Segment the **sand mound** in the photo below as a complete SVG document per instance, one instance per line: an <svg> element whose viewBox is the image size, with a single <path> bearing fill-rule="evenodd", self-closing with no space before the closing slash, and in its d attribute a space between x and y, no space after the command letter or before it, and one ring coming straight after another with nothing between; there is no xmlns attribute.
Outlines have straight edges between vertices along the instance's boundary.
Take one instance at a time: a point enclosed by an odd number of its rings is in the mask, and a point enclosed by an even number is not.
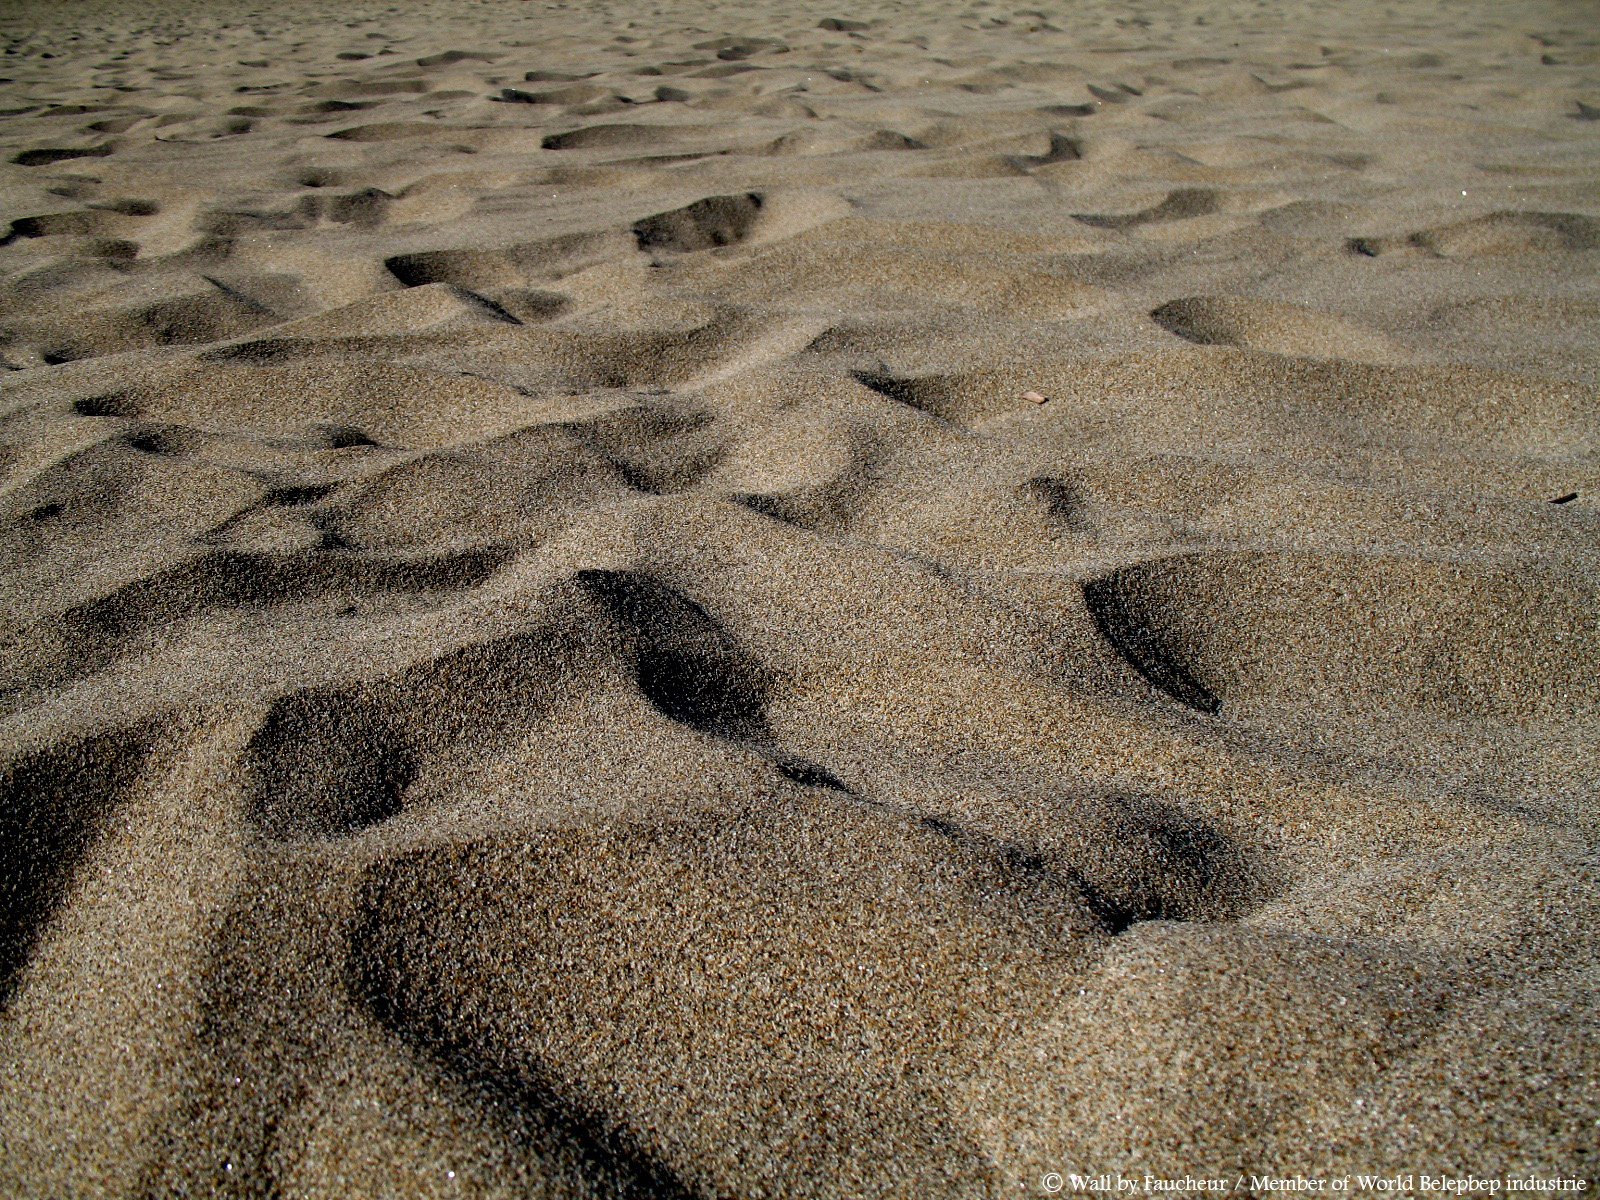
<svg viewBox="0 0 1600 1200"><path fill-rule="evenodd" d="M1390 709L1420 709L1455 719L1554 720L1588 716L1583 699L1600 638L1594 593L1556 578L1410 560L1213 554L1159 560L1130 567L1087 584L1084 593L1097 624L1120 653L1155 686L1201 711L1275 712L1304 709L1347 720Z"/></svg>
<svg viewBox="0 0 1600 1200"><path fill-rule="evenodd" d="M1381 361L1393 354L1387 341L1379 334L1344 320L1297 306L1227 297L1197 297L1171 301L1153 310L1150 317L1164 328L1185 339L1202 345L1222 345L1287 354L1327 358L1346 358L1358 361Z"/></svg>

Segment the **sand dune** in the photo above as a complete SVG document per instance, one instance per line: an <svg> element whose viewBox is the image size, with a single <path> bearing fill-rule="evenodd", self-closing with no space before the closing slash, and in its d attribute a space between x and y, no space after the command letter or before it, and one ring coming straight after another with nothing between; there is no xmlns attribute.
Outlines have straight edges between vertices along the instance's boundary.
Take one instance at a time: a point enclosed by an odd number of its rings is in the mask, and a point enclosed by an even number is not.
<svg viewBox="0 0 1600 1200"><path fill-rule="evenodd" d="M868 4L857 9L728 5L61 3L0 5L0 1185L6 1196L1044 1196L1050 1172L1225 1176L1421 1172L1595 1180L1600 1148L1596 779L1600 779L1600 273L1600 38L1578 0L1398 6Z"/></svg>

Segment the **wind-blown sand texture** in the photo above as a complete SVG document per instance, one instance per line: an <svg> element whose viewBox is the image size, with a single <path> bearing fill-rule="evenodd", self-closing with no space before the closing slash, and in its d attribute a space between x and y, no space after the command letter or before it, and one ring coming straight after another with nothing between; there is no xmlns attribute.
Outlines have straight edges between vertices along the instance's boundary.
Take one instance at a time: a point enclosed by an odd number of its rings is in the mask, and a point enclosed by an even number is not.
<svg viewBox="0 0 1600 1200"><path fill-rule="evenodd" d="M1600 556L1600 33L1592 4L867 3L802 9L770 3L10 4L1 11L0 250L0 1191L9 1196L1037 1196L1044 1172L1531 1172L1593 1179L1600 1159L1600 911L1596 911Z"/></svg>

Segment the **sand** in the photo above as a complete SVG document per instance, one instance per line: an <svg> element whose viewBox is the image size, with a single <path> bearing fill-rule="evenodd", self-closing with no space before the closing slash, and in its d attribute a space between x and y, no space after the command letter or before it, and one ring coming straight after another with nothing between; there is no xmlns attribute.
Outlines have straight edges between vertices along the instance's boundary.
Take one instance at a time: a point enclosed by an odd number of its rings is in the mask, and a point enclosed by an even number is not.
<svg viewBox="0 0 1600 1200"><path fill-rule="evenodd" d="M8 1196L1000 1197L1049 1195L1051 1172L1210 1179L1266 1195L1270 1176L1528 1177L1591 1182L1600 1169L1600 30L1590 3L937 3L206 3L5 3L0 31L0 1192Z"/></svg>

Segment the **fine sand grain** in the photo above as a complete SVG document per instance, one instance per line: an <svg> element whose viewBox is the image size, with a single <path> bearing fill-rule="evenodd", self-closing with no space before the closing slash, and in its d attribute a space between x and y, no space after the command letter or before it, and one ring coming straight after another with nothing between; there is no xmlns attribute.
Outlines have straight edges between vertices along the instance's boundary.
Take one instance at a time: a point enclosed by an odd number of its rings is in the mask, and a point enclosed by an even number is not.
<svg viewBox="0 0 1600 1200"><path fill-rule="evenodd" d="M1049 1171L1167 1176L1426 1174L1595 1178L1600 1149L1600 28L1591 2L1326 3L864 0L852 7L741 3L3 1L0 31L0 1195L24 1197L995 1197L1044 1195Z"/></svg>

